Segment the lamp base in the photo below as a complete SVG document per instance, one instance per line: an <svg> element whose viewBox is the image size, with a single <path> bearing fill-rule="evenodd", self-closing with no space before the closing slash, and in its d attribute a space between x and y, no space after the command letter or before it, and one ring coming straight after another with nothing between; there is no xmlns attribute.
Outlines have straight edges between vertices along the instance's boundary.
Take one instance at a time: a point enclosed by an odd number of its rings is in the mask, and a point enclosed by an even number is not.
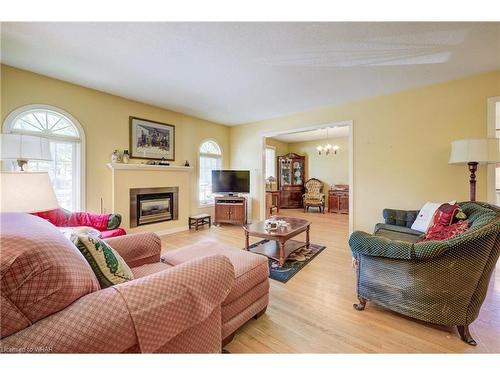
<svg viewBox="0 0 500 375"><path fill-rule="evenodd" d="M469 162L467 163L470 174L470 181L469 179L470 185L470 201L474 202L475 200L476 202L476 174L475 174L477 170L478 162Z"/></svg>
<svg viewBox="0 0 500 375"><path fill-rule="evenodd" d="M21 171L28 171L28 160L20 159L18 159L17 162L19 167Z"/></svg>

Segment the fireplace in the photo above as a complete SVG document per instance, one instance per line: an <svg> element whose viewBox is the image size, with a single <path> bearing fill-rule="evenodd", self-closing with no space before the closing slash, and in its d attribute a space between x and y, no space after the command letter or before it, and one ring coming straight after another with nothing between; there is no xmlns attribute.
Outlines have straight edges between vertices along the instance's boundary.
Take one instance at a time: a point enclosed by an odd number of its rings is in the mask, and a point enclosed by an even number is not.
<svg viewBox="0 0 500 375"><path fill-rule="evenodd" d="M130 228L149 224L169 221L178 219L178 187L164 187L162 188L136 188L130 189Z"/></svg>

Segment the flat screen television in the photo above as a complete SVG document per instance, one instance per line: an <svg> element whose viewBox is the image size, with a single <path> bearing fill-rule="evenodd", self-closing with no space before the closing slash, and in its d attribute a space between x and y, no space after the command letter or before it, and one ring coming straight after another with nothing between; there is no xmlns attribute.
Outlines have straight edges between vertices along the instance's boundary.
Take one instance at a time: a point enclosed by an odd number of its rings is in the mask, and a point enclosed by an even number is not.
<svg viewBox="0 0 500 375"><path fill-rule="evenodd" d="M250 193L250 172L247 170L212 170L212 193Z"/></svg>

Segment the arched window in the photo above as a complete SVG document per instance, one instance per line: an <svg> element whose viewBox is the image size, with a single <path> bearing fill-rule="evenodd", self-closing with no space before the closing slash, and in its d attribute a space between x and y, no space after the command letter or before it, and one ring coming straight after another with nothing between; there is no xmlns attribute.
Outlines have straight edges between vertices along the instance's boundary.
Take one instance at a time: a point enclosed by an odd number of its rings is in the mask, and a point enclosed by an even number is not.
<svg viewBox="0 0 500 375"><path fill-rule="evenodd" d="M211 140L207 140L202 143L199 150L199 203L202 205L209 205L214 203L214 198L212 192L212 185L211 176L212 170L221 169L222 163L222 154L221 149L215 141Z"/></svg>
<svg viewBox="0 0 500 375"><path fill-rule="evenodd" d="M17 109L7 116L3 128L6 133L41 135L49 139L53 161L40 161L32 160L27 163L30 171L47 171L50 175L57 198L61 207L73 211L84 210L84 143L85 139L83 130L78 121L69 114L57 108L45 105L29 105Z"/></svg>

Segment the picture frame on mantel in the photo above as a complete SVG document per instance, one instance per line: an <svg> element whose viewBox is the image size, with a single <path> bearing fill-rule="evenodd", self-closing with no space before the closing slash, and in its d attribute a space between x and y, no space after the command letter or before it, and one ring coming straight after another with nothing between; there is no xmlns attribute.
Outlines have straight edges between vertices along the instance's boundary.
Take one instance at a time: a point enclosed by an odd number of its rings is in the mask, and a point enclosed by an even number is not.
<svg viewBox="0 0 500 375"><path fill-rule="evenodd" d="M129 116L129 125L130 129L129 138L130 157L140 159L150 159L159 160L164 159L170 161L175 161L175 126L170 124Z"/></svg>

